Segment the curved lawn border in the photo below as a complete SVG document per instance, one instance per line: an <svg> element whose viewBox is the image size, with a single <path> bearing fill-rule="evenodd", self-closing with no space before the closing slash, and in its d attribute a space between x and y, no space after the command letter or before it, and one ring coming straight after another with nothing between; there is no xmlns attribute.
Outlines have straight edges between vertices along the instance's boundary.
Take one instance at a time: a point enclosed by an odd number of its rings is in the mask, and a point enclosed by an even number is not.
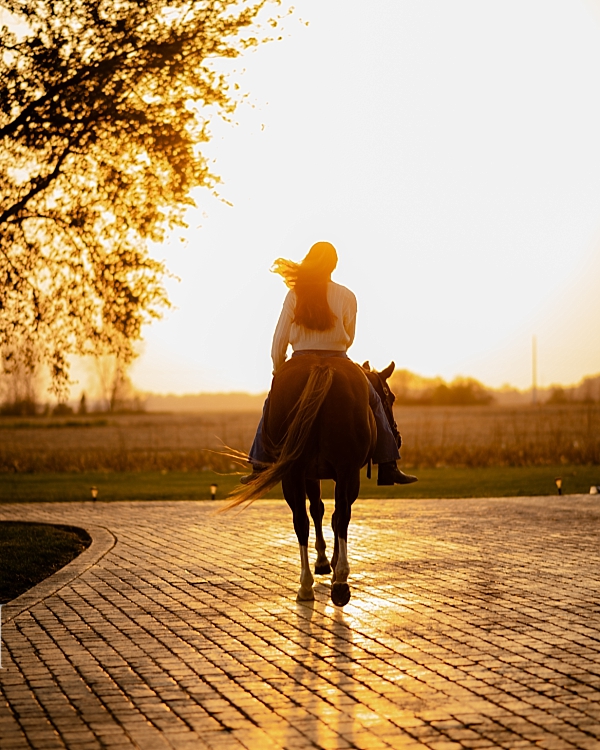
<svg viewBox="0 0 600 750"><path fill-rule="evenodd" d="M86 531L92 539L91 544L69 563L15 599L2 605L2 617L4 625L58 591L73 581L98 562L116 544L116 537L105 527L85 524L87 526L73 525ZM32 522L54 525L49 520L45 519Z"/></svg>

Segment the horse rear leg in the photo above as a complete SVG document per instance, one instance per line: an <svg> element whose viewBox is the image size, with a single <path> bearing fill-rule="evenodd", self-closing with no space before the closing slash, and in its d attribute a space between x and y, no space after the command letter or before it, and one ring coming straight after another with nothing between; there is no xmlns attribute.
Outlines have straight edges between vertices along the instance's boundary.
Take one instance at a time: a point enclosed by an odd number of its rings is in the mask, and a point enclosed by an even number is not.
<svg viewBox="0 0 600 750"><path fill-rule="evenodd" d="M321 486L319 480L307 479L305 483L306 489L310 504L310 513L314 524L316 540L315 543L315 548L317 552L317 559L315 565L314 572L318 575L331 573L332 571L330 564L326 555L326 543L323 534L323 528L322 524L325 508L321 498Z"/></svg>
<svg viewBox="0 0 600 750"><path fill-rule="evenodd" d="M332 524L335 537L334 555L331 563L335 563L332 584L331 595L333 603L337 606L344 606L350 600L350 589L347 582L350 570L347 552L347 538L348 528L351 516L351 507L358 495L360 484L360 473L358 469L350 473L338 472L338 480L335 487L335 509L332 520Z"/></svg>
<svg viewBox="0 0 600 750"><path fill-rule="evenodd" d="M297 601L306 601L315 599L313 590L314 580L310 568L308 553L309 521L306 509L306 492L304 476L301 474L285 475L282 481L282 488L285 499L292 511L294 528L297 536L300 550L301 571L300 576L300 588L297 595Z"/></svg>

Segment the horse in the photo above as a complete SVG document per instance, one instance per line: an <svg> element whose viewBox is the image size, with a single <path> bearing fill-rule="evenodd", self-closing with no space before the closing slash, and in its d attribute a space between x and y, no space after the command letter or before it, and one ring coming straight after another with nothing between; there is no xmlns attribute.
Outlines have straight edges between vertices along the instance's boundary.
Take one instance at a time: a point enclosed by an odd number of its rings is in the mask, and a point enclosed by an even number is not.
<svg viewBox="0 0 600 750"><path fill-rule="evenodd" d="M350 599L347 535L352 506L359 493L361 468L370 462L376 443L376 425L369 403L368 377L380 395L393 425L393 396L386 382L394 369L394 363L380 373L370 370L368 362L362 367L346 358L307 355L286 361L274 377L264 416L264 445L275 461L244 486L233 491L231 500L225 509L258 499L281 480L285 499L293 514L293 523L299 544L301 569L297 601L314 600L314 581L308 558L309 521L306 509L307 496L315 529L317 558L315 565L315 575L332 573L331 599L336 606L344 606ZM332 518L334 546L331 564L327 558L322 523L325 509L321 497L320 479L333 479L335 483L335 508Z"/></svg>

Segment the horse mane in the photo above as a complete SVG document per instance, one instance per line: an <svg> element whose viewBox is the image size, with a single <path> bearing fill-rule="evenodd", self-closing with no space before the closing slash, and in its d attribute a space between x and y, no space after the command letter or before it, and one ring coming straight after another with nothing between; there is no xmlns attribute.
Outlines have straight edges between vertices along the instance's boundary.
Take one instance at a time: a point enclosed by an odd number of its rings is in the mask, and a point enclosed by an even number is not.
<svg viewBox="0 0 600 750"><path fill-rule="evenodd" d="M262 471L248 484L235 489L230 494L231 500L218 512L223 512L245 503L247 506L264 495L280 481L292 465L301 458L304 453L311 434L311 431L320 409L332 385L335 370L330 364L320 363L311 367L308 379L297 403L294 417L288 429L284 441L278 449L277 461Z"/></svg>

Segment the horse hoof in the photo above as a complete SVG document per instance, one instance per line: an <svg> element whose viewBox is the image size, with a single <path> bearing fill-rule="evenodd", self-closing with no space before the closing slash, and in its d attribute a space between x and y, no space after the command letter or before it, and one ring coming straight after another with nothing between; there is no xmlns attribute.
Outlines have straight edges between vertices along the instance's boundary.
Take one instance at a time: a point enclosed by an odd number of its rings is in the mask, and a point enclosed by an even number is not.
<svg viewBox="0 0 600 750"><path fill-rule="evenodd" d="M348 603L351 597L350 588L347 583L333 583L331 591L331 598L334 605L337 606L342 607Z"/></svg>
<svg viewBox="0 0 600 750"><path fill-rule="evenodd" d="M301 588L298 592L296 599L297 602L307 601L311 601L315 599L314 592L312 588L307 590Z"/></svg>
<svg viewBox="0 0 600 750"><path fill-rule="evenodd" d="M323 575L330 574L332 571L331 567L329 563L324 563L326 564L315 565L314 571L316 575Z"/></svg>

